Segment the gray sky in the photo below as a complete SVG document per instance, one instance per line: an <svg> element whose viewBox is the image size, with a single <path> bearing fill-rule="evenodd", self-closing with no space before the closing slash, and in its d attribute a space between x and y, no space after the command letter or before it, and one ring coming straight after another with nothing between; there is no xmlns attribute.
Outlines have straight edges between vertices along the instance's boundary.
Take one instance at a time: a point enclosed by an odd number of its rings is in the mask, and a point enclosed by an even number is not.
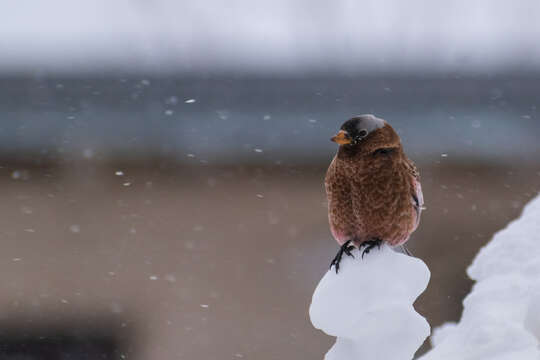
<svg viewBox="0 0 540 360"><path fill-rule="evenodd" d="M374 71L391 72L491 72L520 69L540 71L540 2L536 0L509 1L491 0L470 1L396 0L353 1L285 0L260 1L234 0L183 1L165 0L52 0L46 1L19 0L2 3L0 14L0 72L40 72L73 73L109 70L159 72L217 72L288 73L321 72L370 73Z"/></svg>

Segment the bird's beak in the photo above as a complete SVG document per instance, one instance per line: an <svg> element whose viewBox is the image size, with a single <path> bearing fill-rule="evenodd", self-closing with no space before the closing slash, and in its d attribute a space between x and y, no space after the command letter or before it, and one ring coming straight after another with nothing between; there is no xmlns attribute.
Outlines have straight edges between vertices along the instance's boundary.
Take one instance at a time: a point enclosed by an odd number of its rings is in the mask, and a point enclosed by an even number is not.
<svg viewBox="0 0 540 360"><path fill-rule="evenodd" d="M331 138L331 141L338 143L340 145L350 144L352 141L352 140L347 132L343 130L340 130L336 135Z"/></svg>

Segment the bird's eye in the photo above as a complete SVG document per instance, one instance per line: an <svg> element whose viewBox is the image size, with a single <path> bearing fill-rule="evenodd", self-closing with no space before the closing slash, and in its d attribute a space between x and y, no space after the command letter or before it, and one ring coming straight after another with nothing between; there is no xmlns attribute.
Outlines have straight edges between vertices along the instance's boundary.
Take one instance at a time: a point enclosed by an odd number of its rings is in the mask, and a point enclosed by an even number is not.
<svg viewBox="0 0 540 360"><path fill-rule="evenodd" d="M359 136L361 137L365 137L368 133L369 132L365 129L363 129L359 131Z"/></svg>

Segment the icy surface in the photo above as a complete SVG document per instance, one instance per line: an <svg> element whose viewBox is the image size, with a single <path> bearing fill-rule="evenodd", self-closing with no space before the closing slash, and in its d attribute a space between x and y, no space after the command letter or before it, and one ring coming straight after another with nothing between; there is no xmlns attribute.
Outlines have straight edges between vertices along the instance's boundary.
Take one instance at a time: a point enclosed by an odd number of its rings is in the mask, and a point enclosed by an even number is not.
<svg viewBox="0 0 540 360"><path fill-rule="evenodd" d="M353 251L355 258L346 257L342 260L339 274L335 274L334 267L326 273L315 290L309 312L313 325L329 335L337 337L336 343L325 356L325 360L371 359L391 360L412 359L415 352L429 334L430 328L426 320L415 311L412 304L425 289L429 281L430 273L426 265L419 259L395 252L386 245L379 250L374 250L361 259L358 249Z"/></svg>
<svg viewBox="0 0 540 360"><path fill-rule="evenodd" d="M489 360L515 359L519 360L540 359L539 341L540 337L540 197L536 197L525 209L522 216L503 230L497 233L487 246L481 249L468 270L469 275L476 283L471 292L464 300L464 309L461 320L457 325L442 330L443 338L433 341L435 348L420 359L425 360L448 360L460 359Z"/></svg>

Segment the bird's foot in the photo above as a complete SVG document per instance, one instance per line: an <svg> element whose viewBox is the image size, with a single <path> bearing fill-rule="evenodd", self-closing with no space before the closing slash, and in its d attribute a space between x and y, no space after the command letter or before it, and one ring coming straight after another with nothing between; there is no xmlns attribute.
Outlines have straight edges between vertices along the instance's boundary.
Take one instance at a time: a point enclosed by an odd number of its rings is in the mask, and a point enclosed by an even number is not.
<svg viewBox="0 0 540 360"><path fill-rule="evenodd" d="M360 251L364 245L365 247L365 248L362 252L361 258L362 257L363 258L365 254L367 254L375 247L379 248L380 249L382 242L382 240L377 238L373 239L362 242L359 246Z"/></svg>
<svg viewBox="0 0 540 360"><path fill-rule="evenodd" d="M355 247L351 244L352 240L349 240L343 244L340 248L338 252L332 261L330 265L330 267L335 266L336 275L338 273L341 261L344 253L348 256L350 256L354 258L354 256L351 252Z"/></svg>

